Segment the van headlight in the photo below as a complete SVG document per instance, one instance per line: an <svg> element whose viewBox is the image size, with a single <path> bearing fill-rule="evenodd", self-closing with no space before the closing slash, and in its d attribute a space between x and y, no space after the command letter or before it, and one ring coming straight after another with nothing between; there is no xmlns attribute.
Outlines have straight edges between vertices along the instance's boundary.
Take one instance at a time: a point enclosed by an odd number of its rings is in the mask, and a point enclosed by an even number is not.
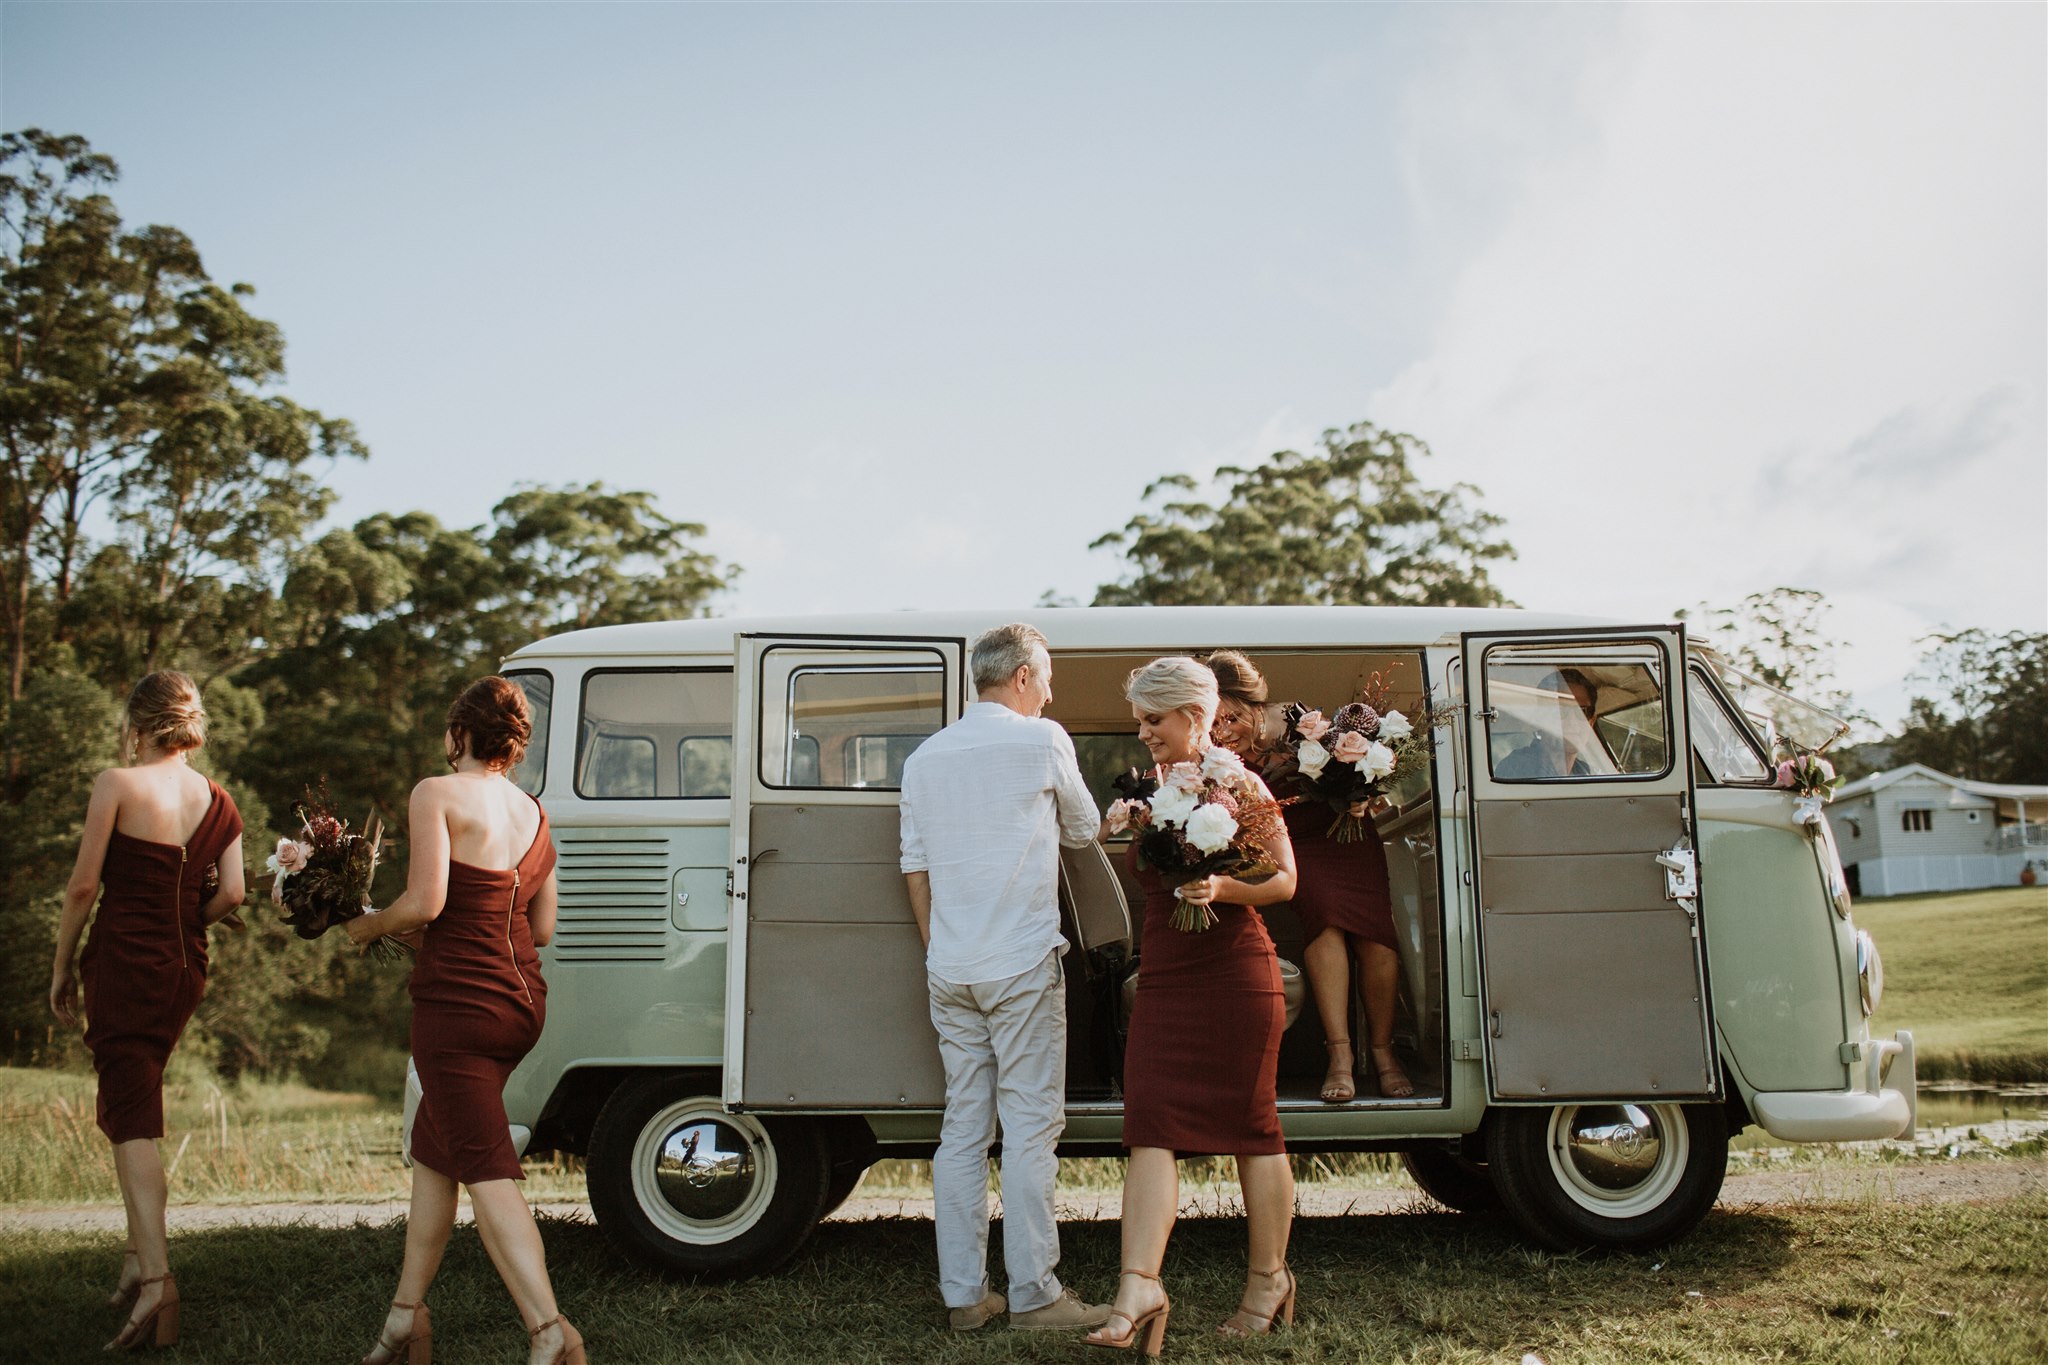
<svg viewBox="0 0 2048 1365"><path fill-rule="evenodd" d="M1867 1017L1875 1013L1881 999L1883 988L1883 968L1877 947L1868 930L1858 930L1856 936L1856 956L1862 1012Z"/></svg>

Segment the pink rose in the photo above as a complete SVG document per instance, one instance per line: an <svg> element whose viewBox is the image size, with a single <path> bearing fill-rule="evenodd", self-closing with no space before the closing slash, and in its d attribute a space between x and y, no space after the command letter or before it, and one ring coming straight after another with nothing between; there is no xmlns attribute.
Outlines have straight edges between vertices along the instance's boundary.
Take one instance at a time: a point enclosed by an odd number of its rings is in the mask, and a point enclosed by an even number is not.
<svg viewBox="0 0 2048 1365"><path fill-rule="evenodd" d="M1364 733L1357 731L1347 731L1338 735L1331 747L1330 752L1335 760L1342 763L1354 763L1365 757L1371 742Z"/></svg>
<svg viewBox="0 0 2048 1365"><path fill-rule="evenodd" d="M1788 758L1779 762L1776 771L1775 786L1782 788L1792 788L1796 782L1797 760Z"/></svg>
<svg viewBox="0 0 2048 1365"><path fill-rule="evenodd" d="M1321 741L1331 728L1330 723L1319 710L1312 710L1303 714L1296 722L1296 729L1302 738L1311 741Z"/></svg>
<svg viewBox="0 0 2048 1365"><path fill-rule="evenodd" d="M1173 787L1181 791L1193 794L1201 792L1205 784L1203 775L1199 764L1192 762L1184 762L1172 765L1165 774L1165 785Z"/></svg>
<svg viewBox="0 0 2048 1365"><path fill-rule="evenodd" d="M1119 799L1111 804L1106 813L1106 824L1111 833L1122 833L1129 829L1133 822L1132 815L1133 803L1126 799Z"/></svg>

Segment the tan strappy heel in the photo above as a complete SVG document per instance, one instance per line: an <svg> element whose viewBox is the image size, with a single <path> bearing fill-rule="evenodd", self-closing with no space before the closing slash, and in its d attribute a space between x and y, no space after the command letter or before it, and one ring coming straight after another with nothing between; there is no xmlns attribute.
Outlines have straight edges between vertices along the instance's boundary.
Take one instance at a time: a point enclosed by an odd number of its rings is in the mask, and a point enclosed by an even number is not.
<svg viewBox="0 0 2048 1365"><path fill-rule="evenodd" d="M1353 1058L1353 1068L1340 1073L1327 1072L1318 1096L1323 1103L1348 1103L1356 1098L1356 1084L1353 1072L1355 1068L1355 1052ZM1325 1039L1324 1046L1327 1052L1339 1046L1350 1049L1352 1041L1348 1038Z"/></svg>
<svg viewBox="0 0 2048 1365"><path fill-rule="evenodd" d="M535 1338L550 1327L560 1325L563 1335L563 1349L548 1365L588 1365L584 1340L564 1316L559 1314L529 1331L530 1338Z"/></svg>
<svg viewBox="0 0 2048 1365"><path fill-rule="evenodd" d="M430 1313L423 1300L414 1304L394 1300L390 1307L411 1310L411 1319L407 1335L395 1342L386 1339L381 1329L377 1343L371 1352L362 1358L360 1365L391 1365L403 1354L408 1365L432 1365L432 1330Z"/></svg>
<svg viewBox="0 0 2048 1365"><path fill-rule="evenodd" d="M1415 1087L1395 1058L1393 1047L1390 1043L1386 1046L1374 1046L1369 1049L1373 1062L1375 1074L1381 1095L1388 1098L1405 1098L1415 1094Z"/></svg>
<svg viewBox="0 0 2048 1365"><path fill-rule="evenodd" d="M1134 1318L1120 1310L1112 1309L1111 1319L1121 1318L1130 1325L1122 1334L1111 1335L1108 1323L1083 1337L1083 1343L1092 1346L1123 1350L1139 1344L1147 1357L1158 1357L1162 1352L1170 1309L1170 1299L1164 1295L1162 1283L1162 1299L1156 1306ZM1121 1273L1161 1283L1159 1275L1126 1267Z"/></svg>
<svg viewBox="0 0 2048 1365"><path fill-rule="evenodd" d="M150 1284L164 1285L158 1304L145 1316L139 1319L131 1317L114 1339L104 1349L133 1352L149 1344L161 1348L175 1345L179 1339L180 1319L180 1300L174 1276L168 1271L161 1276L145 1278L137 1285L137 1298Z"/></svg>
<svg viewBox="0 0 2048 1365"><path fill-rule="evenodd" d="M1259 1316L1244 1303L1217 1328L1218 1333L1225 1336L1244 1337L1269 1334L1280 1325L1292 1325L1296 1298L1297 1283L1284 1261L1281 1266L1271 1271L1249 1270L1251 1274L1269 1278L1286 1275L1287 1287L1285 1294L1270 1314Z"/></svg>
<svg viewBox="0 0 2048 1365"><path fill-rule="evenodd" d="M132 1306L140 1292L139 1269L139 1254L134 1247L124 1249L122 1267L122 1275L117 1281L117 1286L105 1302L109 1309L125 1310ZM138 1260L138 1280L132 1284L125 1280L127 1264L130 1259Z"/></svg>

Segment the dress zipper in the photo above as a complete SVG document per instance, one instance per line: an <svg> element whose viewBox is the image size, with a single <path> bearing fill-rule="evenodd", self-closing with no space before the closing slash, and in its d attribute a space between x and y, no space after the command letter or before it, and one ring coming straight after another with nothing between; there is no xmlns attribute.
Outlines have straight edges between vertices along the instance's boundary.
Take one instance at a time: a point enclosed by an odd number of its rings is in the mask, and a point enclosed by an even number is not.
<svg viewBox="0 0 2048 1365"><path fill-rule="evenodd" d="M513 886L508 902L505 936L509 958L529 1005L533 1002L532 994L517 963L516 951L512 942L511 930L512 916L515 912L520 884L520 874L516 866L513 870Z"/></svg>

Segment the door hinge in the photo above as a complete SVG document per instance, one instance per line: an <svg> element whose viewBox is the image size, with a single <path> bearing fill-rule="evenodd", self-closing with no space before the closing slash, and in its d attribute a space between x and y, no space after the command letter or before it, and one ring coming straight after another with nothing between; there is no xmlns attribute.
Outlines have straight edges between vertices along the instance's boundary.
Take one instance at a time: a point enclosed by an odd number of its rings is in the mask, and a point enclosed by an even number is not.
<svg viewBox="0 0 2048 1365"><path fill-rule="evenodd" d="M1841 1062L1846 1065L1853 1064L1861 1059L1864 1043L1852 1041L1841 1044L1838 1050L1838 1055Z"/></svg>
<svg viewBox="0 0 2048 1365"><path fill-rule="evenodd" d="M1451 1043L1451 1060L1483 1060L1483 1042L1478 1039L1454 1039Z"/></svg>

